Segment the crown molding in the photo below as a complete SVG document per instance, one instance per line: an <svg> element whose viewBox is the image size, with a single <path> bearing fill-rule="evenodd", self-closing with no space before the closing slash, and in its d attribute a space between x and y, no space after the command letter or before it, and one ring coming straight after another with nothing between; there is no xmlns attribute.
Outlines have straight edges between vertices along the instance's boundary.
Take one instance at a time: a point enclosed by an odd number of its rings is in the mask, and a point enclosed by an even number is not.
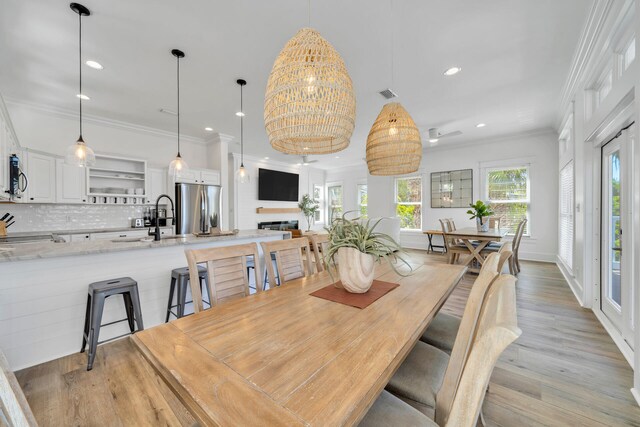
<svg viewBox="0 0 640 427"><path fill-rule="evenodd" d="M590 10L571 63L570 70L562 90L557 108L555 126L556 130L560 130L563 120L566 116L566 112L569 107L569 103L573 100L577 89L584 78L588 66L592 60L593 55L605 27L607 20L616 0L595 0Z"/></svg>
<svg viewBox="0 0 640 427"><path fill-rule="evenodd" d="M177 138L177 133L127 122L110 119L92 115L83 114L83 122L90 123L102 126L144 134L172 138ZM37 111L53 117L68 119L78 120L79 116L78 112L72 110L41 104L22 101L11 98L6 98L6 104L25 108ZM209 142L203 138L195 137L187 135L181 135L181 141L201 145L208 145Z"/></svg>

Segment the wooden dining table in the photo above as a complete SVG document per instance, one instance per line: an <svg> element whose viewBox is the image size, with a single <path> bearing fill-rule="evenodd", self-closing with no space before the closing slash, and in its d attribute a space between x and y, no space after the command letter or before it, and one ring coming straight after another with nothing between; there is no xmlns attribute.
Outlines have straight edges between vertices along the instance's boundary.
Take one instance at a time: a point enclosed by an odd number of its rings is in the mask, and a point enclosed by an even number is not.
<svg viewBox="0 0 640 427"><path fill-rule="evenodd" d="M136 333L131 339L147 361L201 425L241 426L248 425L287 425L332 426L356 425L363 417L465 273L464 266L410 262L414 271L404 277L399 275L384 262L377 266L375 278L400 285L363 310L309 295L313 292L335 282L327 271L289 282L279 287L225 303L205 311Z"/></svg>
<svg viewBox="0 0 640 427"><path fill-rule="evenodd" d="M481 252L492 242L499 242L507 235L508 231L506 228L492 228L485 232L479 232L475 227L467 227L447 232L447 235L463 242L464 245L469 249L470 255L466 260L465 265L470 265L473 260L476 259L480 267L484 261L484 257ZM477 269L470 268L469 271L477 271Z"/></svg>

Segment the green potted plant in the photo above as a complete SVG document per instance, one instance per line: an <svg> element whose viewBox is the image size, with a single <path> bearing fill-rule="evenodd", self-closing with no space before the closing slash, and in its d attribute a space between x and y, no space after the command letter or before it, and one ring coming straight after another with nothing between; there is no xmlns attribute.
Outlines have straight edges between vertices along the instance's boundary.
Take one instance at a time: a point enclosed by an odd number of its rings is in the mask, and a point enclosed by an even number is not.
<svg viewBox="0 0 640 427"><path fill-rule="evenodd" d="M360 218L346 219L347 212L341 217L335 219L327 230L329 234L329 243L324 258L324 262L329 272L338 264L338 271L342 285L347 292L358 293L363 293L368 291L373 282L375 263L385 258L399 275L406 275L405 273L398 271L396 263L398 259L411 269L409 263L400 255L403 251L399 244L388 235L374 230L383 218L377 220L372 224L370 219L365 221Z"/></svg>
<svg viewBox="0 0 640 427"><path fill-rule="evenodd" d="M480 232L487 232L489 229L489 217L493 215L494 213L489 206L479 199L475 204L470 204L471 209L467 211L467 214L471 215L470 219L476 219L477 230Z"/></svg>
<svg viewBox="0 0 640 427"><path fill-rule="evenodd" d="M319 210L319 202L311 197L309 194L305 194L302 198L298 205L298 206L307 220L307 224L308 226L307 231L310 231L315 215Z"/></svg>

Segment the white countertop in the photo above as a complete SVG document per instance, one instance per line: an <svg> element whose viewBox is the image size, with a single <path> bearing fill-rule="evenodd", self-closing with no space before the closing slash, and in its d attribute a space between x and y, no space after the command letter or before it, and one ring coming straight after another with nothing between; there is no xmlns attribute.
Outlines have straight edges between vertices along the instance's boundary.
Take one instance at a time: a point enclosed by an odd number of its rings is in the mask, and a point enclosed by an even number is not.
<svg viewBox="0 0 640 427"><path fill-rule="evenodd" d="M285 231L265 230L241 230L237 234L216 236L197 237L193 235L179 236L168 236L159 241L145 241L124 239L120 240L96 240L77 242L56 243L51 241L43 242L4 244L0 244L0 262L18 261L93 254L157 248L225 241L241 240L289 234ZM111 230L103 229L102 231L120 231L123 229ZM56 232L53 234L71 234L64 232Z"/></svg>

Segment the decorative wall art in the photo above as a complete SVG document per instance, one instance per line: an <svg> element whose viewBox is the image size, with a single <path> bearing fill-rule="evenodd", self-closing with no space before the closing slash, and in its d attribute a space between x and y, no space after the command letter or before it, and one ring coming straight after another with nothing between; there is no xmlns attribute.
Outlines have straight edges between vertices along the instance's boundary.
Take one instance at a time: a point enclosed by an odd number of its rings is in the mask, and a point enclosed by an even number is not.
<svg viewBox="0 0 640 427"><path fill-rule="evenodd" d="M463 170L447 171L431 173L431 208L467 208L473 201L473 169L465 169Z"/></svg>

